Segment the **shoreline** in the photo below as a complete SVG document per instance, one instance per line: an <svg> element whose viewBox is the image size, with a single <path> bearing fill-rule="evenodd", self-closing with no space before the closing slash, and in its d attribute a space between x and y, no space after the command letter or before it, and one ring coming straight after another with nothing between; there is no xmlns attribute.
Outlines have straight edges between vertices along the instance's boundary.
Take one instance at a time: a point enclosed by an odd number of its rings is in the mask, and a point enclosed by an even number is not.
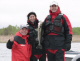
<svg viewBox="0 0 80 61"><path fill-rule="evenodd" d="M0 35L0 43L7 43L7 42L9 39L11 35ZM75 42L80 42L80 35L73 35L72 40L73 44Z"/></svg>

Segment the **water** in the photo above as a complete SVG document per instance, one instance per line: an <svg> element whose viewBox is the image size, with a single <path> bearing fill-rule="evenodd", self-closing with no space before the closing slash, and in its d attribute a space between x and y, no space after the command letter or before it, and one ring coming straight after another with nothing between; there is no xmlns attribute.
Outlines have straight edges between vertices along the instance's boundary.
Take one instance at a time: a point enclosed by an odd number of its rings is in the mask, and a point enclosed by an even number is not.
<svg viewBox="0 0 80 61"><path fill-rule="evenodd" d="M11 61L11 50L6 48L6 43L0 43L0 61ZM75 51L79 51L80 53L80 42L75 42L77 43L72 43L72 45L71 50Z"/></svg>
<svg viewBox="0 0 80 61"><path fill-rule="evenodd" d="M11 61L11 50L6 48L6 43L0 43L0 61Z"/></svg>

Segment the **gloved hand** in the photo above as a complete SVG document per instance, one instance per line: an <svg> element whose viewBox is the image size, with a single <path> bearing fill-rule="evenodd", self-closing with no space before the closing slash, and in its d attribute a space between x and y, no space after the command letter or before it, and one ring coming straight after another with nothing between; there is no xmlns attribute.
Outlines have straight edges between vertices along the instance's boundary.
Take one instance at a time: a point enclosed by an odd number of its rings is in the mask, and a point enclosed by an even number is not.
<svg viewBox="0 0 80 61"><path fill-rule="evenodd" d="M35 41L35 42L36 47L39 43L39 41Z"/></svg>
<svg viewBox="0 0 80 61"><path fill-rule="evenodd" d="M66 51L69 51L71 48L71 44L66 44L65 47Z"/></svg>
<svg viewBox="0 0 80 61"><path fill-rule="evenodd" d="M35 39L33 37L29 37L28 45L29 44L33 44Z"/></svg>
<svg viewBox="0 0 80 61"><path fill-rule="evenodd" d="M65 47L66 51L68 51L72 48L71 47L72 35L70 34L66 34L65 39Z"/></svg>

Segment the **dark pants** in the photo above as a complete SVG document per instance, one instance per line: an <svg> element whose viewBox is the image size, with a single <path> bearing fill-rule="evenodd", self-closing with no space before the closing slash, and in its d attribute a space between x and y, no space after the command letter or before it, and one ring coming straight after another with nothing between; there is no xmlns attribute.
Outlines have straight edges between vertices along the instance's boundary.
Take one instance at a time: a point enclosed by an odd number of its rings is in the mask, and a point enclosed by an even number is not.
<svg viewBox="0 0 80 61"><path fill-rule="evenodd" d="M55 52L57 53L52 53L48 51L47 50L47 55L48 61L65 61L65 56L64 58L65 52L61 50L59 51Z"/></svg>
<svg viewBox="0 0 80 61"><path fill-rule="evenodd" d="M32 56L30 61L39 61L37 60L42 61L46 61L46 54L43 54L39 59L34 55Z"/></svg>

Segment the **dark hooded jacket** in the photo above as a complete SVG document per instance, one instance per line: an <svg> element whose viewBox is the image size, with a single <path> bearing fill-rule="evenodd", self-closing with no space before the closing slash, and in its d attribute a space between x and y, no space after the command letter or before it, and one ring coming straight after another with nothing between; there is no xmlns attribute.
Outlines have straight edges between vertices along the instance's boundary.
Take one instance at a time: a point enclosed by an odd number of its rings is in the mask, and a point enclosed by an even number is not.
<svg viewBox="0 0 80 61"><path fill-rule="evenodd" d="M32 49L33 55L39 55L44 53L45 52L41 49L37 49L36 47L37 47L39 42L38 41L37 39L38 35L38 25L39 21L36 19L34 23L34 25L31 21L27 20L29 21L27 22L29 26L30 31L29 35L30 35L29 41L30 39L29 43L32 45Z"/></svg>

